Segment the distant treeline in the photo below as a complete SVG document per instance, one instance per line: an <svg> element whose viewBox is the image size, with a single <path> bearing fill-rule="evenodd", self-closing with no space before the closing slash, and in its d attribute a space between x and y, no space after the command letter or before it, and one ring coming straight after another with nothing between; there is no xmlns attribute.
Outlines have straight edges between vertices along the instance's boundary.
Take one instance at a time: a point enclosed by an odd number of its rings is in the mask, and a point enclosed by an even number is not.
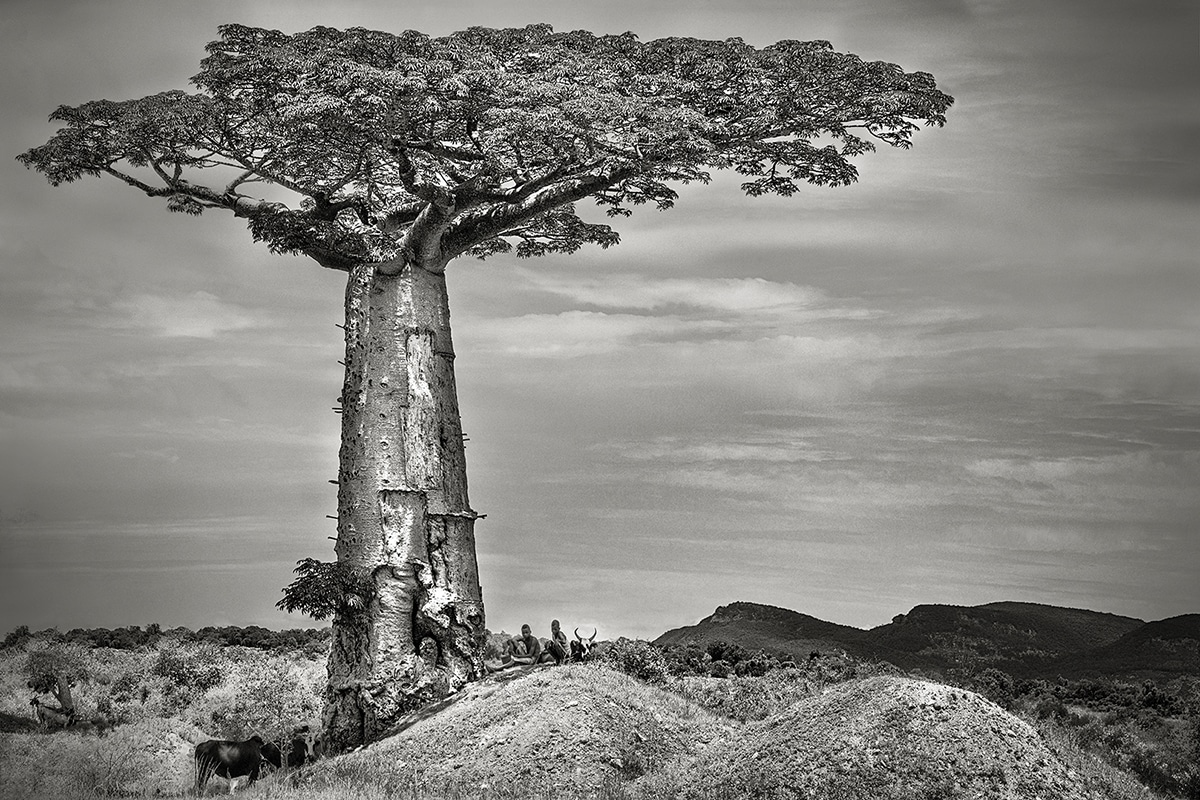
<svg viewBox="0 0 1200 800"><path fill-rule="evenodd" d="M222 646L241 646L267 650L321 649L327 646L331 639L331 628L293 629L278 631L256 626L230 626L220 627L208 626L195 631L182 626L164 630L157 623L144 626L131 626L113 629L101 628L76 628L64 633L55 628L32 632L24 624L8 633L0 647L16 647L31 638L57 643L72 643L86 646L130 650L153 645L161 638L168 637L182 642L195 643L207 642Z"/></svg>

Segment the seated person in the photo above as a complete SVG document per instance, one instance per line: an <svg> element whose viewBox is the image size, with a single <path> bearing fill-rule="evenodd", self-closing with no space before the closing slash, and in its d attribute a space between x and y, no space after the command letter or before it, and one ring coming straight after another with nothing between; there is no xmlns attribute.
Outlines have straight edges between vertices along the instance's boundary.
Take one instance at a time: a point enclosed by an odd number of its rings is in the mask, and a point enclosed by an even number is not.
<svg viewBox="0 0 1200 800"><path fill-rule="evenodd" d="M551 660L557 665L562 665L570 653L569 642L565 634L561 629L559 620L555 619L551 623L551 636L545 645L542 660L547 662Z"/></svg>
<svg viewBox="0 0 1200 800"><path fill-rule="evenodd" d="M513 648L512 661L519 665L532 665L538 663L542 655L542 645L538 638L533 636L530 625L524 624L521 629L521 635L512 640Z"/></svg>
<svg viewBox="0 0 1200 800"><path fill-rule="evenodd" d="M541 644L537 638L532 636L531 627L526 623L522 627L520 636L514 637L505 644L505 651L502 658L499 662L485 662L486 669L491 672L517 667L535 665L543 656Z"/></svg>

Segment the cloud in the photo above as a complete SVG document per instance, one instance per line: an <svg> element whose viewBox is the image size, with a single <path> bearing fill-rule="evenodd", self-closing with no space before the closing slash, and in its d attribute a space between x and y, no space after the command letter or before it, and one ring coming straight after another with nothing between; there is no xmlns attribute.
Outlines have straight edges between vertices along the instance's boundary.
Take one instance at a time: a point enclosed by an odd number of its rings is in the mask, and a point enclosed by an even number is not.
<svg viewBox="0 0 1200 800"><path fill-rule="evenodd" d="M541 271L519 268L515 273L532 288L569 299L578 304L609 309L635 309L649 311L677 308L696 309L743 314L766 312L776 313L828 306L829 300L824 293L812 287L754 277L738 278L658 278L642 274L607 274L599 277L581 276L563 272ZM858 319L868 315L864 310L856 309L850 314Z"/></svg>
<svg viewBox="0 0 1200 800"><path fill-rule="evenodd" d="M665 278L637 274L581 275L561 271L516 269L514 274L533 291L570 307L556 312L481 315L479 309L458 334L465 354L489 353L519 359L580 359L593 368L597 357L619 357L635 384L640 371L659 383L708 376L724 381L762 381L752 374L767 364L778 365L769 377L787 380L786 370L803 361L805 375L835 362L851 377L862 362L875 361L894 345L876 335L880 327L937 325L961 316L946 309L923 310L911 320L888 316L852 298L835 299L811 287L759 278Z"/></svg>
<svg viewBox="0 0 1200 800"><path fill-rule="evenodd" d="M196 291L185 295L167 296L140 294L114 302L111 308L123 317L119 324L123 327L143 330L159 336L212 339L223 333L248 329L262 324L245 310L206 291Z"/></svg>
<svg viewBox="0 0 1200 800"><path fill-rule="evenodd" d="M529 358L573 358L612 353L645 341L659 341L697 335L707 339L705 332L723 327L716 321L689 322L669 317L657 317L574 310L557 314L530 314L512 318L482 320L473 324L468 337L460 337L471 342L470 346L479 350Z"/></svg>
<svg viewBox="0 0 1200 800"><path fill-rule="evenodd" d="M162 464L173 464L178 462L180 458L178 450L173 447L165 447L160 449L150 450L128 450L113 453L114 457L124 459Z"/></svg>
<svg viewBox="0 0 1200 800"><path fill-rule="evenodd" d="M720 462L772 464L805 463L822 462L845 459L847 455L817 447L805 440L791 441L760 434L734 440L689 440L678 437L657 437L648 441L629 441L606 445L601 448L617 453L623 458L640 461L670 460L677 463L716 463Z"/></svg>

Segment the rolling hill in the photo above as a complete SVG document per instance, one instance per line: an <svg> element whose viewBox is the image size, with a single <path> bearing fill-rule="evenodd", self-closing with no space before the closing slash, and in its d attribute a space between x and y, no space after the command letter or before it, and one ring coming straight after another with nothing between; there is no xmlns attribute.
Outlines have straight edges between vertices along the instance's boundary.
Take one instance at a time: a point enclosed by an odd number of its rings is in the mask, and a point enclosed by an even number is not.
<svg viewBox="0 0 1200 800"><path fill-rule="evenodd" d="M792 610L746 602L736 602L717 608L713 614L694 625L668 631L654 641L658 645L695 643L700 644L721 640L737 643L749 649L786 653L795 657L802 657L815 650L822 651L836 649L852 650L868 633L862 630L821 620Z"/></svg>
<svg viewBox="0 0 1200 800"><path fill-rule="evenodd" d="M886 625L874 628L866 633L873 657L891 661L904 668L997 667L1013 674L1032 676L1042 674L1043 669L1062 657L1082 654L1117 641L1121 637L1145 625L1141 620L1093 611L1029 603L1002 602L970 607L939 605L920 605Z"/></svg>
<svg viewBox="0 0 1200 800"><path fill-rule="evenodd" d="M999 602L976 606L921 605L883 625L867 630L832 623L792 610L740 601L722 607L695 625L669 630L654 641L660 645L705 644L716 641L734 642L746 648L805 658L812 652L843 651L856 657L887 661L903 669L943 670L962 667L977 669L993 666L1021 678L1102 675L1136 678L1169 678L1184 674L1200 675L1200 613L1151 622L1102 612L1031 603Z"/></svg>
<svg viewBox="0 0 1200 800"><path fill-rule="evenodd" d="M1113 642L1082 653L1070 654L1055 661L1051 666L1057 673L1069 678L1098 677L1108 675L1122 675L1138 679L1168 679L1183 675L1200 676L1200 614L1188 614L1147 623L1129 632Z"/></svg>

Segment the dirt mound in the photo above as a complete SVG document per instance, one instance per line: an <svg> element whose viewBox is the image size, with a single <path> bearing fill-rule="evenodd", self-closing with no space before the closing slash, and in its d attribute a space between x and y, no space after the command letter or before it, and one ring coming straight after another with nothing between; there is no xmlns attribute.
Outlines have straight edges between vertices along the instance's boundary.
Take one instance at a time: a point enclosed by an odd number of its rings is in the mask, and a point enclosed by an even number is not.
<svg viewBox="0 0 1200 800"><path fill-rule="evenodd" d="M693 755L699 746L724 738L730 726L676 695L641 684L625 675L593 666L568 666L502 674L466 688L434 714L425 713L404 722L397 734L342 757L320 762L295 777L299 782L319 788L347 789L360 786L380 786L398 791L411 784L415 773L420 784L435 791L511 787L529 787L536 796L583 793L607 782L633 779L655 766Z"/></svg>
<svg viewBox="0 0 1200 800"><path fill-rule="evenodd" d="M683 798L744 797L828 797L848 800L885 797L939 797L1007 800L1019 798L1082 799L1073 774L1051 753L1031 727L974 693L942 685L886 675L837 685L762 722L746 724L740 734L708 750L691 766L677 793Z"/></svg>
<svg viewBox="0 0 1200 800"><path fill-rule="evenodd" d="M355 752L324 761L291 776L293 780L312 787L349 793L369 787L407 796L416 783L427 796L467 796L511 792L533 797L582 797L619 782L624 796L647 799L724 800L763 798L862 800L934 798L985 800L1085 800L1078 781L1029 726L973 692L892 675L836 684L820 694L796 702L761 722L741 724L711 714L678 695L642 684L620 673L589 665L506 673L471 686L443 704L407 719L393 736Z"/></svg>

